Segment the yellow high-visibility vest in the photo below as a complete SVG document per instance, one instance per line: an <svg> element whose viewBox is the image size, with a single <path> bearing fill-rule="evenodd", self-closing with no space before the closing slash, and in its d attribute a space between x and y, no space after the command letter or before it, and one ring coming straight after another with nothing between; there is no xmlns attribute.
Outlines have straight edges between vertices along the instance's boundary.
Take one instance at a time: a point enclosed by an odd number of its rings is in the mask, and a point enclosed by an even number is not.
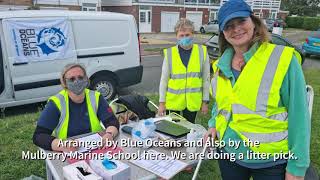
<svg viewBox="0 0 320 180"><path fill-rule="evenodd" d="M194 44L192 50L187 69L183 64L179 54L179 50L177 46L172 47L164 50L165 59L169 65L169 71L170 73L166 95L166 108L170 110L175 110L180 111L186 108L190 111L199 111L201 107L202 101L202 90L203 86L202 75L202 67L206 59L207 50L205 46Z"/></svg>
<svg viewBox="0 0 320 180"><path fill-rule="evenodd" d="M281 86L290 64L294 52L293 48L267 43L263 43L247 63L233 87L229 79L220 74L219 70L215 62L214 69L214 75L211 82L212 95L216 101L217 107L216 126L218 137L221 141L228 126L236 132L243 141L259 141L261 145L249 148L256 152L273 153L288 152L288 113L286 107L279 107L280 93ZM229 121L232 115L232 122Z"/></svg>
<svg viewBox="0 0 320 180"><path fill-rule="evenodd" d="M69 101L68 92L65 90L61 90L57 95L50 97L48 101L52 100L60 111L60 115L59 122L57 126L54 130L53 132L53 136L63 140L67 138L68 131L69 117ZM91 132L98 132L104 129L103 125L99 120L97 116L97 112L98 108L100 93L95 91L92 91L88 89L85 89L85 96L87 107L89 118L90 120Z"/></svg>

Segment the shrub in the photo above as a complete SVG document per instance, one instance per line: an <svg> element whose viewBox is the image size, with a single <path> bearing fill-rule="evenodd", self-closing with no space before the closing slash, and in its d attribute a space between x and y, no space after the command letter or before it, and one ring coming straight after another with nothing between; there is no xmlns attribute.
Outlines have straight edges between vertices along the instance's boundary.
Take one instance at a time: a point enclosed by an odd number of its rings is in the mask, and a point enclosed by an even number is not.
<svg viewBox="0 0 320 180"><path fill-rule="evenodd" d="M290 28L303 28L304 17L287 17L286 20L287 26Z"/></svg>
<svg viewBox="0 0 320 180"><path fill-rule="evenodd" d="M303 29L310 30L315 30L319 29L320 23L320 19L315 17L304 17L303 28Z"/></svg>

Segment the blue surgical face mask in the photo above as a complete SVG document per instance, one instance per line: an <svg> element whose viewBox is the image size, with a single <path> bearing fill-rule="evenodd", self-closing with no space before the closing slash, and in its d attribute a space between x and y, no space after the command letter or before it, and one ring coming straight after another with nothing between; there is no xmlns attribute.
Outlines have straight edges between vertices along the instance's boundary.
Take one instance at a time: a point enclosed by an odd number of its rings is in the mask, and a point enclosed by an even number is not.
<svg viewBox="0 0 320 180"><path fill-rule="evenodd" d="M191 37L184 37L180 39L177 41L178 46L179 45L185 47L191 46L193 43L193 38Z"/></svg>

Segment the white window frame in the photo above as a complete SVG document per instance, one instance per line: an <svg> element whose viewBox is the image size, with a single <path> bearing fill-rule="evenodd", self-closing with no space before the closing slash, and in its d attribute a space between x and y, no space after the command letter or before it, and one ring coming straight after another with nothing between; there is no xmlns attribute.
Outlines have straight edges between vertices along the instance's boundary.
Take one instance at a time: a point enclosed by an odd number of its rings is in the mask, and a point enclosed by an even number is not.
<svg viewBox="0 0 320 180"><path fill-rule="evenodd" d="M98 10L97 5L96 3L82 3L81 10L82 11L97 11ZM91 5L95 4L95 8L94 6L86 6L86 4L93 4Z"/></svg>
<svg viewBox="0 0 320 180"><path fill-rule="evenodd" d="M175 0L139 0L139 2L146 2L151 3L149 2L154 3L175 3Z"/></svg>
<svg viewBox="0 0 320 180"><path fill-rule="evenodd" d="M209 21L215 20L219 19L217 17L218 11L213 11L212 9L209 13ZM214 17L212 20L212 14L215 14L213 15Z"/></svg>

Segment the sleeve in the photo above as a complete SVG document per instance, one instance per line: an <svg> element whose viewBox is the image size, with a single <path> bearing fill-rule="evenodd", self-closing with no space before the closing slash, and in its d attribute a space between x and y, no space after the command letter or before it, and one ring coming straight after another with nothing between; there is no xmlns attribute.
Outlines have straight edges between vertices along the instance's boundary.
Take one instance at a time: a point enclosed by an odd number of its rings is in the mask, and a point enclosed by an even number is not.
<svg viewBox="0 0 320 180"><path fill-rule="evenodd" d="M56 127L59 121L60 113L60 112L54 103L55 102L49 101L46 105L39 118L37 124L37 126L33 135L33 143L38 146L46 150L52 150L51 146L52 142L55 138L52 134L53 131Z"/></svg>
<svg viewBox="0 0 320 180"><path fill-rule="evenodd" d="M159 102L165 102L166 98L166 93L168 84L169 74L169 66L167 61L166 58L164 58L162 67L162 71L161 76L159 88Z"/></svg>
<svg viewBox="0 0 320 180"><path fill-rule="evenodd" d="M43 111L42 111L37 123L37 127L38 126L48 129L52 131L55 129L58 124L60 116L60 112L53 101L49 101L46 105Z"/></svg>
<svg viewBox="0 0 320 180"><path fill-rule="evenodd" d="M311 124L307 101L306 92L306 85L304 77L301 66L298 62L297 58L293 56L292 60L287 73L283 82L280 92L282 102L288 111L288 145L289 149L294 155L297 159L289 159L287 165L286 170L291 174L295 176L304 176L306 171L309 166L310 161L310 157L309 153L310 149L310 140Z"/></svg>
<svg viewBox="0 0 320 180"><path fill-rule="evenodd" d="M52 136L51 135L53 131L49 129L38 126L37 126L33 135L33 143L39 147L43 148L43 149L52 151L52 147L51 146L52 142L55 138L56 137Z"/></svg>
<svg viewBox="0 0 320 180"><path fill-rule="evenodd" d="M111 108L108 104L107 102L102 95L100 95L99 100L99 105L97 114L98 118L103 124L105 127L106 128L110 126L115 126L119 131L119 123L117 119L113 113L112 109Z"/></svg>
<svg viewBox="0 0 320 180"><path fill-rule="evenodd" d="M208 122L208 127L211 128L215 128L216 122L215 117L216 119L217 113L217 105L215 101L214 101L212 106L211 117Z"/></svg>
<svg viewBox="0 0 320 180"><path fill-rule="evenodd" d="M210 83L210 69L209 56L207 52L206 55L205 53L206 58L203 65L203 72L202 76L203 82L202 87L203 85L203 101L209 101L209 97Z"/></svg>

